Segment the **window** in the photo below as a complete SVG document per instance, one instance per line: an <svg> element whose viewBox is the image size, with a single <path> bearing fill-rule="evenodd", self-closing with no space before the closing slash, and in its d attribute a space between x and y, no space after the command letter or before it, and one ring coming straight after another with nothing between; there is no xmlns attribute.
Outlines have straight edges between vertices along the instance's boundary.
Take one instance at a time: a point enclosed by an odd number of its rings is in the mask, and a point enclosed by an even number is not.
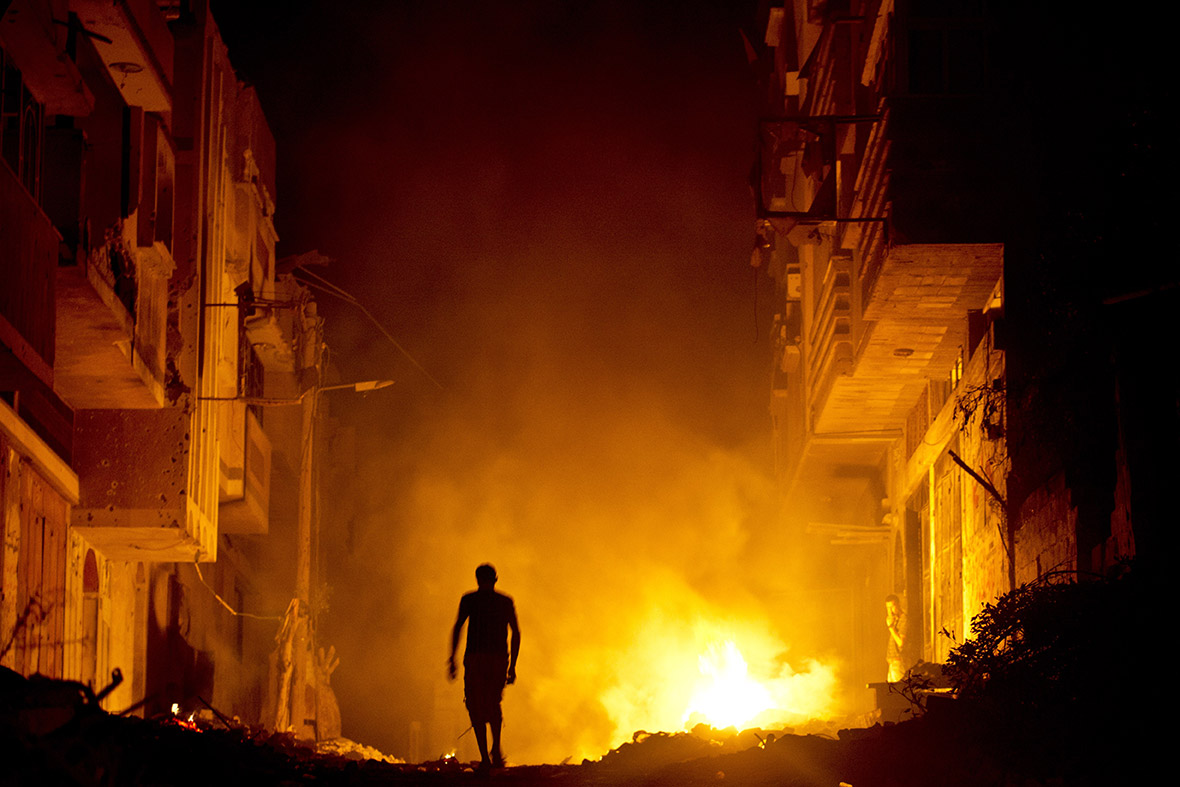
<svg viewBox="0 0 1180 787"><path fill-rule="evenodd" d="M39 202L40 196L41 153L44 129L44 108L31 94L24 83L21 73L4 50L0 47L0 154L32 197Z"/></svg>

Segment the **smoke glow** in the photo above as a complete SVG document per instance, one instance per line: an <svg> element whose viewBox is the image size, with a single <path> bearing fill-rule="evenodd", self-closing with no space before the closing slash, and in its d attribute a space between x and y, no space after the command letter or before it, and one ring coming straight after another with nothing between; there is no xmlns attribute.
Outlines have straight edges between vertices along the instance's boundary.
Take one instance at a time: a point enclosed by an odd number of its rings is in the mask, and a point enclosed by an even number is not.
<svg viewBox="0 0 1180 787"><path fill-rule="evenodd" d="M841 619L818 604L793 604L802 580L773 475L767 391L771 294L748 268L753 223L748 185L757 91L737 30L753 11L710 2L669 10L666 4L442 3L332 4L329 10L284 16L290 53L279 71L250 40L242 55L257 58L259 89L280 144L280 231L287 254L315 248L339 262L324 274L360 300L443 387L431 385L353 308L323 297L328 341L344 380L397 379L398 385L369 395L341 392L324 405L355 431L359 464L320 521L326 610L319 635L341 655L334 679L346 736L404 758L473 757L461 682L446 681L446 651L460 596L474 587L474 567L491 561L517 606L523 638L517 683L505 690L504 752L514 764L600 756L641 729L677 731L693 721L704 680L699 657L731 640L771 702L751 722L823 712L832 702L833 670L806 661L817 653L801 632L812 622Z"/></svg>

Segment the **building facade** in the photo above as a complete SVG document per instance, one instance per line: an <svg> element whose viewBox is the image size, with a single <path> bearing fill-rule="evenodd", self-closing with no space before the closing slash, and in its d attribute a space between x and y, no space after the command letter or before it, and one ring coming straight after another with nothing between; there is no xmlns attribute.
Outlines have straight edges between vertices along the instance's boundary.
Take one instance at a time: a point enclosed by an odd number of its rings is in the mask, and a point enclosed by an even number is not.
<svg viewBox="0 0 1180 787"><path fill-rule="evenodd" d="M1133 125L1135 107L1072 123L1062 108L1089 88L1060 81L1054 65L1104 36L1091 21L1078 41L1044 12L980 0L938 3L915 0L799 0L765 7L758 67L765 89L753 186L758 211L753 263L777 283L772 406L776 463L794 528L805 534L831 590L848 591L855 679L884 680L883 598L896 593L909 612L909 660L941 661L970 631L971 617L999 594L1052 573L1101 574L1142 553L1166 516L1165 467L1176 467L1175 370L1150 366L1135 335L1147 326L1168 331L1170 279L1096 272L1115 242L1076 218L1132 214L1144 204L1142 196L1110 206L1135 188L1147 167L1125 152L1109 174L1092 168L1092 183L1077 175L1085 147ZM1121 62L1097 85L1122 84ZM1134 388L1143 407L1131 408L1123 392Z"/></svg>
<svg viewBox="0 0 1180 787"><path fill-rule="evenodd" d="M0 663L19 672L77 680L101 689L118 668L123 681L103 702L110 709L153 713L210 706L248 722L295 728L304 738L339 735L339 719L318 730L310 583L298 567L310 562L312 505L313 422L321 370L322 324L309 292L275 261L275 144L254 90L238 80L206 1L13 0L3 4L0 39L3 73L0 184L0 505L3 533Z"/></svg>

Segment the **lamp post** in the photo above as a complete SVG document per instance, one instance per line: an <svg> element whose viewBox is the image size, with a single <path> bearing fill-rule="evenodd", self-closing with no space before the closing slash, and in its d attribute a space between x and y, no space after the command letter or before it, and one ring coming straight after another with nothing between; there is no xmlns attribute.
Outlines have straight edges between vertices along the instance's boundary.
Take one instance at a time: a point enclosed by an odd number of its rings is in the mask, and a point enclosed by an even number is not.
<svg viewBox="0 0 1180 787"><path fill-rule="evenodd" d="M313 475L315 444L315 427L319 395L328 391L347 389L364 393L392 386L394 382L390 380L371 380L358 382L326 386L314 386L308 389L297 400L302 406L302 439L299 488L298 527L298 550L296 588L296 596L302 604L310 605L311 571L311 548L313 533L314 504L313 495L314 488Z"/></svg>
<svg viewBox="0 0 1180 787"><path fill-rule="evenodd" d="M316 436L315 432L319 395L327 391L348 390L365 393L394 385L392 380L372 380L327 386L312 386L297 399L302 408L302 442L299 480L296 577L296 618L294 624L292 691L290 698L290 722L299 738L316 740L320 737L315 669L315 636L312 601L312 581L313 546L318 538L318 511L315 503L314 462Z"/></svg>
<svg viewBox="0 0 1180 787"><path fill-rule="evenodd" d="M246 397L199 397L211 401L241 401L258 406L301 405L300 464L298 487L296 577L294 597L277 636L276 667L277 693L273 713L268 722L277 730L293 729L298 738L317 740L319 731L316 709L315 649L312 610L311 583L314 538L318 538L318 515L314 500L315 427L319 395L327 391L344 390L366 393L392 386L393 380L369 380L328 386L313 385L294 398Z"/></svg>
<svg viewBox="0 0 1180 787"><path fill-rule="evenodd" d="M316 389L317 394L327 391L349 389L364 393L385 388L393 385L395 381L389 380L372 380L367 381L327 386L321 386Z"/></svg>

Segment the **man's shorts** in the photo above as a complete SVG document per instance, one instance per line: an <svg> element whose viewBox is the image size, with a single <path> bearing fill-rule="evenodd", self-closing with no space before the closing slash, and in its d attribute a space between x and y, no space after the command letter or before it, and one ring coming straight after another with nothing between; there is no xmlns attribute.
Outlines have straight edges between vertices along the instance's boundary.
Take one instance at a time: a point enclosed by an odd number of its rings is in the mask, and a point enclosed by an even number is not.
<svg viewBox="0 0 1180 787"><path fill-rule="evenodd" d="M469 653L464 657L464 679L465 703L473 722L489 722L498 721L501 717L500 705L507 674L508 660L506 654Z"/></svg>

